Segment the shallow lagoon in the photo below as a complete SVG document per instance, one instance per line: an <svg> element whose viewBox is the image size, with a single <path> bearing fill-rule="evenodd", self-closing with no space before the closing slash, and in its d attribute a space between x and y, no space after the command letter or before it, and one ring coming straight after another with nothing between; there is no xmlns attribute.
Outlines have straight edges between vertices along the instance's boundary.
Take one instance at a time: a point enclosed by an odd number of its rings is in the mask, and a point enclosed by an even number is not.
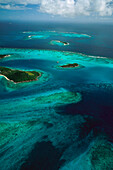
<svg viewBox="0 0 113 170"><path fill-rule="evenodd" d="M23 32L23 34L27 34L27 39L45 39L50 37L54 37L54 36L56 37L61 36L59 37L64 37L79 38L90 38L91 36L86 34L82 34L73 32L64 32L50 31L44 31L34 32L30 31L32 32Z"/></svg>

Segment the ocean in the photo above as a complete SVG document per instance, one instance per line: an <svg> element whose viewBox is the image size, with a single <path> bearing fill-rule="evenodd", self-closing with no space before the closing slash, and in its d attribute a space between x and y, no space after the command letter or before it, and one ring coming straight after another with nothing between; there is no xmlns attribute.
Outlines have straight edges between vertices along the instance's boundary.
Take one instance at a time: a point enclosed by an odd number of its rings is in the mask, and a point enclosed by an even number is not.
<svg viewBox="0 0 113 170"><path fill-rule="evenodd" d="M11 55L0 60L0 66L26 71L38 71L41 73L41 77L36 81L17 83L7 80L2 76L0 76L0 160L0 169L5 170L58 170L104 170L112 170L113 166L113 23L77 23L27 22L0 22L0 55ZM62 67L76 62L79 66L74 68L62 68ZM55 44L52 43L54 39ZM60 40L61 44L58 44ZM68 43L68 45L63 44Z"/></svg>

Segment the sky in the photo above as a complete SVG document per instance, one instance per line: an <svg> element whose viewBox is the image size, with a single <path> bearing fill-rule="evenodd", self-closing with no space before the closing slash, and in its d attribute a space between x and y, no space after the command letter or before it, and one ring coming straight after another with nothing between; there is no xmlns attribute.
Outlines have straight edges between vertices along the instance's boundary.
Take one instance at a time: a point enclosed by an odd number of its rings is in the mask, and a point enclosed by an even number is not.
<svg viewBox="0 0 113 170"><path fill-rule="evenodd" d="M77 21L105 21L109 21L113 22L113 0L0 0L0 20L28 20L32 21L37 20L47 20L45 21L52 20L56 20L63 21L61 20L68 21L66 20Z"/></svg>

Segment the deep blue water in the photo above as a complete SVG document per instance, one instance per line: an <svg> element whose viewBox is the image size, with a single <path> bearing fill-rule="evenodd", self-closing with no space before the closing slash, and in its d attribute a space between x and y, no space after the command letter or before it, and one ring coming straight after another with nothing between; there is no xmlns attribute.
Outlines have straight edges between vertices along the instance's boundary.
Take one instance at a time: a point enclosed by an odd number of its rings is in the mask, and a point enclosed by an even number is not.
<svg viewBox="0 0 113 170"><path fill-rule="evenodd" d="M50 46L48 42L54 38L50 37L49 39L42 40L44 39L42 39L27 41L22 40L23 34L22 36L21 32L30 31L51 31L70 32L74 32L86 34L87 34L93 37L90 39L77 38L61 37L60 36L60 40L65 41L67 41L72 45L68 46L62 47L62 50L85 53L86 54L95 55L99 56L112 57L113 55L113 24L107 23L108 24L100 23L102 24L97 23L79 24L74 24L68 23L70 24L62 23L35 23L15 23L11 22L13 23L0 23L0 47L23 48L45 49L50 49L61 50L61 49L58 45L58 47L54 46Z"/></svg>
<svg viewBox="0 0 113 170"><path fill-rule="evenodd" d="M0 168L10 170L14 169L29 170L53 170L62 169L66 170L65 166L70 170L73 168L79 170L78 167L82 165L82 170L86 169L89 170L92 168L87 169L84 164L82 157L85 153L87 158L89 158L88 152L92 142L97 143L102 137L104 144L104 137L107 142L113 143L113 68L96 66L74 70L54 70L55 61L39 58L41 59L32 59L0 60L0 66L3 66L18 69L35 70L39 69L45 72L49 75L48 81L43 82L41 85L34 82L27 86L11 88L6 84L4 80L0 80L0 91L1 111L0 115L1 117L0 134L3 135L3 142L7 139L0 148ZM78 52L88 55L105 57L109 58L113 58L113 25L101 23L102 24L83 24L39 23L13 23L0 22L0 48L37 49L43 49ZM49 42L55 38L51 37L45 39L25 40L22 32L26 31L48 31L71 32L76 32L82 34L87 34L91 36L91 38L56 37L61 40L69 42L70 46L61 46L63 47L49 45ZM72 103L61 105L56 105L54 106L50 104L40 106L36 101L37 95L44 94L64 89L71 92L79 92L82 96L82 100L77 103ZM68 164L76 158L82 161L68 167ZM109 169L110 170L112 169L113 162L110 162ZM1 123L6 123L6 130L2 124ZM107 159L105 156L105 161L109 164ZM53 101L59 99L53 98ZM42 104L47 103L44 100ZM13 123L18 125L14 126Z"/></svg>

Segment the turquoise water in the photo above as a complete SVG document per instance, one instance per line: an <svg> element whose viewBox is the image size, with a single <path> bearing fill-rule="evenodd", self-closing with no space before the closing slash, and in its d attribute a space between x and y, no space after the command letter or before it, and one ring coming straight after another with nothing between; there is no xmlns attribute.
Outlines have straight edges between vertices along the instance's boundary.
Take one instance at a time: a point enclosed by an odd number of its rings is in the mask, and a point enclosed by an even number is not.
<svg viewBox="0 0 113 170"><path fill-rule="evenodd" d="M82 34L71 32L64 32L50 31L44 31L34 32L30 31L32 32L23 32L23 34L27 34L27 38L25 39L44 39L55 36L56 37L61 36L59 37L64 37L79 38L90 38L91 36L86 34Z"/></svg>
<svg viewBox="0 0 113 170"><path fill-rule="evenodd" d="M113 166L113 149L112 145L113 139L113 78L113 61L112 56L107 58L107 53L102 55L89 54L77 51L75 52L70 51L73 45L73 39L78 37L74 37L72 31L66 30L65 33L61 30L58 35L58 31L54 32L44 31L43 35L51 33L47 39L41 37L42 30L39 39L24 41L25 43L30 43L33 47L32 40L36 45L39 41L42 41L42 46L49 43L57 34L61 39L71 36L71 45L67 46L65 50L63 46L57 47L61 49L52 49L54 46L49 45L49 49L39 49L27 48L21 47L15 48L8 46L11 48L5 48L6 39L3 42L4 46L0 48L0 54L10 54L10 56L0 60L0 66L4 66L21 70L39 71L43 73L41 77L36 81L16 84L8 80L2 76L0 76L0 154L0 169L5 170L27 169L42 170L73 170L109 169L111 170ZM61 68L58 66L69 64L78 63L80 67L72 68ZM24 42L19 40L24 37L19 37L21 30L16 33L15 43ZM78 38L78 41L87 41L85 42L93 41L91 36L84 39ZM40 31L31 31L23 34L36 34ZM82 36L82 32L78 34ZM7 37L8 42L9 41L9 37Z"/></svg>

